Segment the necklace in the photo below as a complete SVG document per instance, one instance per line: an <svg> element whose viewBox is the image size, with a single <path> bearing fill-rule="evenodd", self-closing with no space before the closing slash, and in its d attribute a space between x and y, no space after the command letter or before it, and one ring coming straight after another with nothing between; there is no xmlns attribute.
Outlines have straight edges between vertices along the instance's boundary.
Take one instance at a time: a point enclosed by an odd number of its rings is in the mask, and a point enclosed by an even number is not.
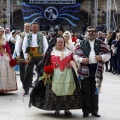
<svg viewBox="0 0 120 120"><path fill-rule="evenodd" d="M62 50L61 54L62 60L64 57L64 52Z"/></svg>
<svg viewBox="0 0 120 120"><path fill-rule="evenodd" d="M64 57L64 47L62 50L58 49L56 47L54 48L62 54L60 55L63 60Z"/></svg>
<svg viewBox="0 0 120 120"><path fill-rule="evenodd" d="M4 37L0 38L0 45L2 45L4 40L3 38Z"/></svg>

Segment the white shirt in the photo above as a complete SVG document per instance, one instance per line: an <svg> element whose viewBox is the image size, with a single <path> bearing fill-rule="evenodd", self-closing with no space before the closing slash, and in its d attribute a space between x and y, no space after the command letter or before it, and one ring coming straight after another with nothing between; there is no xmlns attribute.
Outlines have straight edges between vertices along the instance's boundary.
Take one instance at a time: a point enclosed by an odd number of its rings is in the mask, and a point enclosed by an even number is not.
<svg viewBox="0 0 120 120"><path fill-rule="evenodd" d="M19 36L18 35L15 46L15 51L18 57L19 55L20 57L20 53L22 50L22 46L21 48L22 42L22 38Z"/></svg>
<svg viewBox="0 0 120 120"><path fill-rule="evenodd" d="M8 41L8 39L10 34L8 33L5 34L5 35Z"/></svg>
<svg viewBox="0 0 120 120"><path fill-rule="evenodd" d="M19 55L20 57L20 53L22 50L22 44L24 39L22 39L18 34L15 46L15 51L18 57ZM24 33L27 35L29 33Z"/></svg>
<svg viewBox="0 0 120 120"><path fill-rule="evenodd" d="M94 44L95 40L91 41L89 41L91 48L90 54L89 57L89 64L96 63L98 62L96 61L95 57ZM79 56L75 55L73 55L73 57L77 64L78 64L82 63L82 60L83 58ZM111 56L109 55L111 54L106 54L108 53L101 55L102 57L102 61L105 62L109 60Z"/></svg>
<svg viewBox="0 0 120 120"><path fill-rule="evenodd" d="M22 48L24 54L24 58L28 58L28 53L25 53L26 51L27 46L28 48L28 44L27 35L25 35ZM32 33L32 40L29 47L38 47L37 40L37 34ZM47 37L43 36L43 53L44 55L48 47L48 43L46 38Z"/></svg>
<svg viewBox="0 0 120 120"><path fill-rule="evenodd" d="M90 54L89 57L89 64L92 63L97 63L96 59L95 58L94 43L94 39L93 41L89 41L91 48Z"/></svg>

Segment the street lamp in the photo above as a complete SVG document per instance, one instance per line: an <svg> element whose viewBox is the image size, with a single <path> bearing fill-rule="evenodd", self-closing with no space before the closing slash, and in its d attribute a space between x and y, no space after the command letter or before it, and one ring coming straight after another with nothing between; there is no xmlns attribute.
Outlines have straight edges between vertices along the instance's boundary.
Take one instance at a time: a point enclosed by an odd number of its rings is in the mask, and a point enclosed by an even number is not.
<svg viewBox="0 0 120 120"><path fill-rule="evenodd" d="M5 14L6 9L4 8L3 7L4 14L3 19L4 17L3 21L2 22L4 26L4 29L7 22L7 20L5 18L6 17Z"/></svg>

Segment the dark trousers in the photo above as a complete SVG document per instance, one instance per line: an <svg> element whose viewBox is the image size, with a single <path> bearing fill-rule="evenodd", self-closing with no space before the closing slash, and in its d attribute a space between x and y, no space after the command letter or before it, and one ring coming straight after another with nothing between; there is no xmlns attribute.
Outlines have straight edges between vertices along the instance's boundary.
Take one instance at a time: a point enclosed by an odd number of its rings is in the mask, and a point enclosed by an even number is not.
<svg viewBox="0 0 120 120"><path fill-rule="evenodd" d="M113 71L117 71L117 59L116 55L112 55L114 56L111 56L112 65L113 69Z"/></svg>
<svg viewBox="0 0 120 120"><path fill-rule="evenodd" d="M90 73L89 77L85 78L83 78L85 79L81 81L81 85L83 94L83 104L82 109L83 113L88 113L86 114L93 113L98 113L98 94L95 94L95 90L96 88L95 83L96 85L95 78L95 71L91 71L90 69Z"/></svg>
<svg viewBox="0 0 120 120"><path fill-rule="evenodd" d="M105 61L106 71L108 71L108 67L109 61L107 61L106 63Z"/></svg>
<svg viewBox="0 0 120 120"><path fill-rule="evenodd" d="M25 91L29 91L30 86L33 76L33 69L35 64L37 66L40 61L40 59L41 61L43 57L32 57L29 63L28 64L27 66L26 64L26 72L24 81L23 86L23 87Z"/></svg>
<svg viewBox="0 0 120 120"><path fill-rule="evenodd" d="M117 73L120 74L120 53L118 54L117 55Z"/></svg>
<svg viewBox="0 0 120 120"><path fill-rule="evenodd" d="M110 60L110 66L109 70L113 71L111 70L113 69L112 62L112 58L110 58L109 62ZM112 50L111 52L111 57L112 55Z"/></svg>
<svg viewBox="0 0 120 120"><path fill-rule="evenodd" d="M23 84L25 76L25 67L26 65L22 62L19 63L20 69L20 79L22 83ZM23 59L24 58L23 53L22 51L20 54L21 59Z"/></svg>

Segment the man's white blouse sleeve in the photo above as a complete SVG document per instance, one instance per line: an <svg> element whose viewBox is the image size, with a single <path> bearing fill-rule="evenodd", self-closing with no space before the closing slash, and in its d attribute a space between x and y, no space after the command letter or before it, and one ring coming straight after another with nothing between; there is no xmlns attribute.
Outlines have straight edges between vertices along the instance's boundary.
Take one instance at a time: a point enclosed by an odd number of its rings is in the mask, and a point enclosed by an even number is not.
<svg viewBox="0 0 120 120"><path fill-rule="evenodd" d="M27 35L25 35L23 42L22 49L24 54L24 58L28 58L28 53L26 53L26 50L28 46L27 41Z"/></svg>
<svg viewBox="0 0 120 120"><path fill-rule="evenodd" d="M21 47L21 37L19 35L16 41L15 47L15 51L18 57L19 55L20 57Z"/></svg>

